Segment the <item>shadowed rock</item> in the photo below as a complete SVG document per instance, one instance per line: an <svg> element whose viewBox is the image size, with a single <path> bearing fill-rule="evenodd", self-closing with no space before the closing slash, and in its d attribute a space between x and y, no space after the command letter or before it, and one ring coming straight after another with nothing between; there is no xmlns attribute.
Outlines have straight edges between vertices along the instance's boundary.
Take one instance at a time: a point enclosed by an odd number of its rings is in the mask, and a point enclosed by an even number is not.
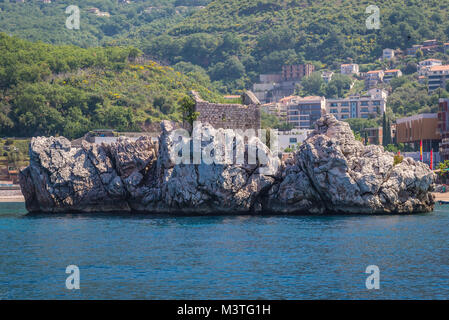
<svg viewBox="0 0 449 320"><path fill-rule="evenodd" d="M355 139L348 124L337 120L331 115L326 115L317 121L314 131L295 154L293 160L283 163L263 145L263 149L268 155L267 164L182 164L176 165L169 156L175 144L171 135L172 127L168 122L161 122L162 133L157 144L145 136L134 141L124 139L110 145L97 145L84 142L81 148L73 149L66 138L33 138L30 148L30 165L20 173L20 183L29 212L124 212L216 214L220 213L237 214L249 213L300 214L345 213L369 214L376 213L412 213L433 211L434 200L431 194L435 176L426 164L406 158L400 164L394 165L394 155L375 145L365 146ZM223 129L215 129L210 126L203 126L213 137L208 141L203 141L202 148L214 141L214 135L223 133Z"/></svg>

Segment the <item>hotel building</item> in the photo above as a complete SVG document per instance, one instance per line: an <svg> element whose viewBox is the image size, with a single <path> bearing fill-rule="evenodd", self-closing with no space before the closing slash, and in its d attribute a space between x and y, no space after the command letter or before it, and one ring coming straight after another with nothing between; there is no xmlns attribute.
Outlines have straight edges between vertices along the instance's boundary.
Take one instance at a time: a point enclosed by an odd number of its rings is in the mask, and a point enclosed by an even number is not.
<svg viewBox="0 0 449 320"><path fill-rule="evenodd" d="M337 119L342 120L350 118L369 118L370 116L375 117L382 115L386 111L387 92L381 89L372 89L368 91L368 95L355 95L347 98L327 99L326 102L326 112L334 115Z"/></svg>
<svg viewBox="0 0 449 320"><path fill-rule="evenodd" d="M281 100L281 103L285 103L287 110L287 122L293 125L294 129L308 129L312 128L314 124L326 111L326 100L324 97L314 96L301 97L297 96L292 96Z"/></svg>
<svg viewBox="0 0 449 320"><path fill-rule="evenodd" d="M439 88L445 88L446 86L446 81L449 77L449 65L437 65L429 68L427 72L428 86L428 91L430 92L435 90Z"/></svg>

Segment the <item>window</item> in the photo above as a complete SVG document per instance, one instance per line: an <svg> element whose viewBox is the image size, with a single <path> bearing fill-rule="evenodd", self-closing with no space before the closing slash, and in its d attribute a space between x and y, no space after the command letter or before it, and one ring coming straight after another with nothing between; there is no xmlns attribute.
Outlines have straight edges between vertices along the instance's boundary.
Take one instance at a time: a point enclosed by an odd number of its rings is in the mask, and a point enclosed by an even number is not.
<svg viewBox="0 0 449 320"><path fill-rule="evenodd" d="M340 110L342 111L340 112L345 113L349 113L349 109L348 108L344 108Z"/></svg>
<svg viewBox="0 0 449 320"><path fill-rule="evenodd" d="M362 114L361 117L364 118L368 118L368 114Z"/></svg>
<svg viewBox="0 0 449 320"><path fill-rule="evenodd" d="M331 109L330 112L332 114L338 113L338 109Z"/></svg>
<svg viewBox="0 0 449 320"><path fill-rule="evenodd" d="M373 105L376 106L380 106L380 101L373 101Z"/></svg>
<svg viewBox="0 0 449 320"><path fill-rule="evenodd" d="M369 112L369 109L365 107L363 108L361 108L361 112Z"/></svg>
<svg viewBox="0 0 449 320"><path fill-rule="evenodd" d="M339 105L336 103L331 103L330 106L332 107L336 107Z"/></svg>
<svg viewBox="0 0 449 320"><path fill-rule="evenodd" d="M289 143L297 143L297 138L290 138L289 141Z"/></svg>
<svg viewBox="0 0 449 320"><path fill-rule="evenodd" d="M348 115L343 114L342 116L341 114L341 119L348 119Z"/></svg>
<svg viewBox="0 0 449 320"><path fill-rule="evenodd" d="M345 107L349 106L349 103L348 102L345 102L341 103L342 108L343 107Z"/></svg>
<svg viewBox="0 0 449 320"><path fill-rule="evenodd" d="M368 101L362 101L361 104L361 106L368 106Z"/></svg>

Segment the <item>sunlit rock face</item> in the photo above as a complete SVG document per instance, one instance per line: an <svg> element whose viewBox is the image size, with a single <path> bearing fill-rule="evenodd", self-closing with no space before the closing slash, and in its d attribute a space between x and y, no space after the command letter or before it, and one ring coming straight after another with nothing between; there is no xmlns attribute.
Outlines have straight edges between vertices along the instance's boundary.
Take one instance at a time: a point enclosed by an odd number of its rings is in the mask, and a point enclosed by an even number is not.
<svg viewBox="0 0 449 320"><path fill-rule="evenodd" d="M153 142L146 136L134 141L124 139L109 145L99 145L83 142L82 148L72 148L68 139L36 137L32 140L30 148L30 165L20 173L20 182L29 212L125 212L191 214L337 214L413 213L432 211L434 206L432 192L435 175L425 164L406 158L400 164L394 165L394 154L384 151L382 146L365 146L355 139L348 124L337 120L331 115L326 115L317 121L314 131L294 155L293 159L282 163L257 137L251 140L265 153L265 159L252 164L244 163L177 163L172 156L179 141L174 138L173 129L168 122L161 122L162 131L158 142ZM208 139L201 141L199 150L204 152L224 130L205 125L202 129L208 132Z"/></svg>

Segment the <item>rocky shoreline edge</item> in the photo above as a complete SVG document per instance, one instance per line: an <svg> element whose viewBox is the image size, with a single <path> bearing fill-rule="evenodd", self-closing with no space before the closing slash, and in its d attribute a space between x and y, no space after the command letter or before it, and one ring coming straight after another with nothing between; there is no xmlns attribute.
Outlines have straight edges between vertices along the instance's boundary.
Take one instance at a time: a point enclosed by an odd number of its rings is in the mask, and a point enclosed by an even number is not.
<svg viewBox="0 0 449 320"><path fill-rule="evenodd" d="M171 134L173 129L168 122L161 122L162 132L157 143L144 136L135 141L121 140L109 145L97 145L84 142L80 148L72 148L70 142L62 137L33 137L30 148L30 166L20 172L20 183L28 212L64 213L69 212L121 212L189 214L387 214L431 212L434 208L434 198L431 193L434 187L435 175L426 164L406 158L398 164L394 164L394 155L375 145L365 146L355 138L348 124L337 120L331 115L325 115L315 123L315 129L290 160L283 162L265 146L268 160L265 164L175 164L170 156L176 144ZM205 126L211 141L223 130Z"/></svg>

